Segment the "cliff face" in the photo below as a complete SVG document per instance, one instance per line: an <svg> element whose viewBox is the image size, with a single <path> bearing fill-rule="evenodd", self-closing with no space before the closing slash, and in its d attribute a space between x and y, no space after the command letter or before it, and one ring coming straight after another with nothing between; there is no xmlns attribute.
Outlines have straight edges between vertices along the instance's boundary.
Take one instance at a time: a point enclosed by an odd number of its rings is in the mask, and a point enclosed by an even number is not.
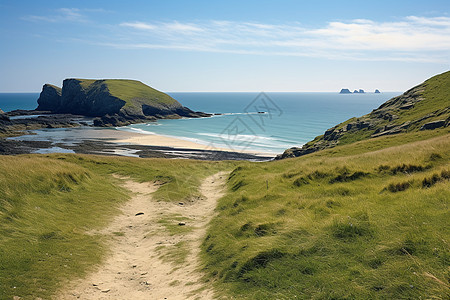
<svg viewBox="0 0 450 300"><path fill-rule="evenodd" d="M72 79L64 79L62 90L50 85L44 85L43 90L38 101L39 105L38 110L46 110L56 113L65 113L81 115L93 117L99 117L93 121L96 126L118 126L162 118L199 117L211 116L209 114L194 112L183 106L177 101L166 94L156 90L138 81L114 79L100 80Z"/></svg>
<svg viewBox="0 0 450 300"><path fill-rule="evenodd" d="M115 114L119 113L121 108L125 105L125 101L111 95L104 81L100 80L95 81L89 84L90 85L84 84L82 80L74 79L67 79L63 81L62 96L60 105L55 111L59 113L68 113L88 116L93 117L100 117L109 114Z"/></svg>
<svg viewBox="0 0 450 300"><path fill-rule="evenodd" d="M370 113L362 117L350 119L329 129L322 135L317 137L300 148L296 147L288 149L282 154L276 157L279 159L301 156L321 150L366 139L415 131L426 130L432 130L438 128L450 126L450 70L448 72L438 75L407 91L403 94L397 97L392 98Z"/></svg>
<svg viewBox="0 0 450 300"><path fill-rule="evenodd" d="M54 111L58 109L60 107L61 103L61 96L62 92L61 88L49 84L45 84L43 87L42 91L38 100L37 99L38 104L38 108L35 110L44 111Z"/></svg>

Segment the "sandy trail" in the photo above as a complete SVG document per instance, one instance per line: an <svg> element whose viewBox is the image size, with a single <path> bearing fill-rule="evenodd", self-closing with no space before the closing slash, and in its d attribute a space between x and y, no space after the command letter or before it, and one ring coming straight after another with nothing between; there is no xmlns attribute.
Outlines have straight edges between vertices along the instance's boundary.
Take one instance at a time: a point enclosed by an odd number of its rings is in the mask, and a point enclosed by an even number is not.
<svg viewBox="0 0 450 300"><path fill-rule="evenodd" d="M223 195L223 189L225 178L225 173L221 172L207 178L200 187L203 197L192 203L177 203L157 202L152 200L151 193L157 190L158 183L139 183L126 178L122 178L123 186L133 192L132 198L121 209L123 213L115 218L109 226L96 234L111 236L110 252L105 262L85 278L70 283L67 289L58 294L57 299L213 299L213 291L201 281L202 274L198 270L199 263L198 258L201 242L205 235L207 225L213 215L217 200Z"/></svg>

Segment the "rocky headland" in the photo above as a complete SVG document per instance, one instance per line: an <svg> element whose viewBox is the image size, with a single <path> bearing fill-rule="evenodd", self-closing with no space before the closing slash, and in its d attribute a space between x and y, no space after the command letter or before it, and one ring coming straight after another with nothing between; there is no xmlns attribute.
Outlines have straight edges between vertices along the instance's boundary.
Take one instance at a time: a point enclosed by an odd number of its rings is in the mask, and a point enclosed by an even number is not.
<svg viewBox="0 0 450 300"><path fill-rule="evenodd" d="M150 87L138 81L133 80L115 79L94 80L80 79L65 79L61 88L48 84L44 85L38 101L38 106L37 111L48 111L52 113L81 115L89 117L94 117L94 126L120 126L158 120L156 119L191 117L189 118L208 117L212 115L201 112L195 112L186 107L182 106L179 102L168 95Z"/></svg>
<svg viewBox="0 0 450 300"><path fill-rule="evenodd" d="M407 91L401 95L393 98L387 101L379 107L368 114L358 118L352 118L329 129L322 135L307 143L301 147L295 147L285 150L283 154L278 155L275 159L279 159L302 156L325 149L366 139L415 131L432 130L450 126L450 71L441 74L433 77L421 84Z"/></svg>

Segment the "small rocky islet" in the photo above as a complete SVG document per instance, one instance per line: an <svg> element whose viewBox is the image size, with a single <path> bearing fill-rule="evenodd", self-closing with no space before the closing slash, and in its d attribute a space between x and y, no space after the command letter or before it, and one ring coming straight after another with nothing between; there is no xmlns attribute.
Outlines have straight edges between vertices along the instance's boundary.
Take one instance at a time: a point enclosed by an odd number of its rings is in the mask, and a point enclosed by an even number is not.
<svg viewBox="0 0 450 300"><path fill-rule="evenodd" d="M339 93L340 94L365 94L366 92L362 89L356 89L352 92L347 88L342 88ZM374 93L378 94L379 93L380 93L379 89L375 89Z"/></svg>

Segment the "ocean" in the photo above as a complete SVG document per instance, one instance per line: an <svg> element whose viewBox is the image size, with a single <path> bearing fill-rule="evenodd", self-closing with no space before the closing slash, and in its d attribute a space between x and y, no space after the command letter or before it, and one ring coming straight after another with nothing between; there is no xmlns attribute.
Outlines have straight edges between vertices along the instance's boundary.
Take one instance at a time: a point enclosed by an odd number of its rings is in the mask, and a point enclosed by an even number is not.
<svg viewBox="0 0 450 300"><path fill-rule="evenodd" d="M162 120L145 124L136 124L115 129L149 134L158 134L187 140L210 146L238 151L250 151L275 154L282 152L286 149L295 146L300 146L321 134L327 129L352 117L357 117L368 113L389 99L401 93L388 92L377 94L372 93L360 94L346 94L311 92L274 93L208 92L173 92L168 94L192 110L218 114L210 118L188 119ZM0 108L7 112L16 109L36 109L39 93L0 93Z"/></svg>

